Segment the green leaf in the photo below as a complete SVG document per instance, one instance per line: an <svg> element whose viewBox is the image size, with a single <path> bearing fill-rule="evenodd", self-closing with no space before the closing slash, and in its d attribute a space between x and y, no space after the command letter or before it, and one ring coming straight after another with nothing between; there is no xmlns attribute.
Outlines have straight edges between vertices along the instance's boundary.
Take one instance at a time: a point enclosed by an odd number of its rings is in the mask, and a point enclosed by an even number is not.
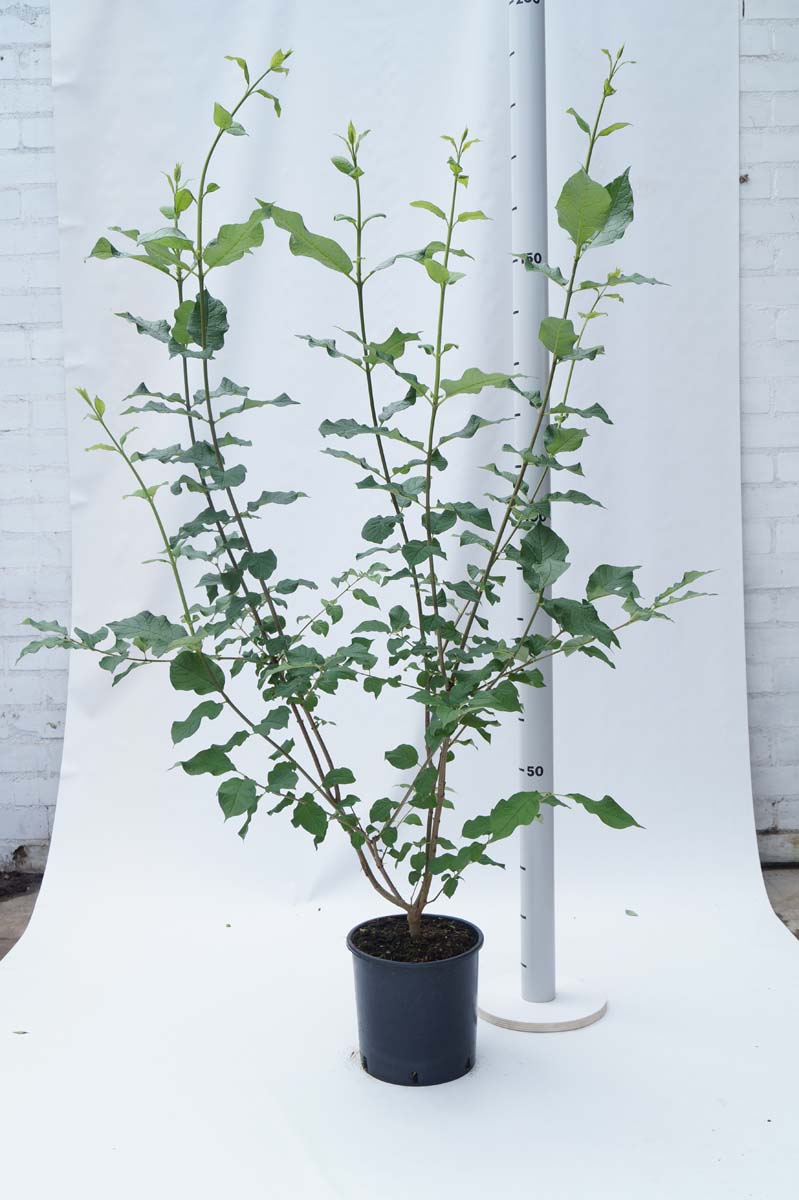
<svg viewBox="0 0 799 1200"><path fill-rule="evenodd" d="M488 818L490 837L491 842L502 840L512 835L519 827L528 825L538 816L543 795L535 790L531 792L519 792L499 801L492 809ZM472 833L466 834L464 825L465 836L476 836Z"/></svg>
<svg viewBox="0 0 799 1200"><path fill-rule="evenodd" d="M625 598L629 596L636 598L641 594L634 580L633 575L638 566L624 567L602 564L593 571L587 582L586 598L590 601L606 596L617 595Z"/></svg>
<svg viewBox="0 0 799 1200"><path fill-rule="evenodd" d="M568 282L558 267L553 267L545 263L536 263L532 254L528 253L523 255L521 260L526 270L541 273L545 275L558 285L565 288Z"/></svg>
<svg viewBox="0 0 799 1200"><path fill-rule="evenodd" d="M185 772L190 775L210 774L216 776L228 773L235 770L235 766L221 746L214 745L199 752L189 759L180 763Z"/></svg>
<svg viewBox="0 0 799 1200"><path fill-rule="evenodd" d="M590 178L584 169L580 168L565 184L558 200L556 207L560 226L565 229L577 247L581 248L603 228L611 208L611 196L607 190Z"/></svg>
<svg viewBox="0 0 799 1200"><path fill-rule="evenodd" d="M389 359L392 363L403 355L406 345L410 342L419 342L419 334L415 332L411 333L404 333L396 326L386 340L381 343L368 343L369 360L380 359ZM414 403L415 395L410 401L406 395L405 400L397 402L392 406L392 412L401 411L399 404L403 408L408 407Z"/></svg>
<svg viewBox="0 0 799 1200"><path fill-rule="evenodd" d="M290 716L290 709L286 706L281 706L274 709L270 712L256 725L255 730L260 735L265 736L276 730L283 729L287 727Z"/></svg>
<svg viewBox="0 0 799 1200"><path fill-rule="evenodd" d="M596 638L604 646L618 645L618 638L611 628L600 619L596 610L590 602L567 599L546 599L542 600L542 608L567 632L576 637Z"/></svg>
<svg viewBox="0 0 799 1200"><path fill-rule="evenodd" d="M449 285L453 284L463 277L463 273L450 271L450 270L433 258L424 258L423 264L430 278L436 283L443 285Z"/></svg>
<svg viewBox="0 0 799 1200"><path fill-rule="evenodd" d="M474 414L469 419L464 427L457 431L450 434L446 435L439 440L439 446L454 439L467 438L471 438L480 430L489 426L498 424L514 418L502 418L495 420L490 420Z"/></svg>
<svg viewBox="0 0 799 1200"><path fill-rule="evenodd" d="M341 156L333 156L330 161L340 172L354 179L360 178L364 173L360 168L355 166L348 158Z"/></svg>
<svg viewBox="0 0 799 1200"><path fill-rule="evenodd" d="M540 592L558 579L568 568L567 558L568 546L548 525L537 524L523 536L515 555L521 567L523 577L528 586L535 592Z"/></svg>
<svg viewBox="0 0 799 1200"><path fill-rule="evenodd" d="M675 593L681 590L697 580L714 572L711 571L700 571L692 570L684 573L681 579L657 595L655 598L656 603L662 602Z"/></svg>
<svg viewBox="0 0 799 1200"><path fill-rule="evenodd" d="M477 368L471 368L466 370L458 380L441 379L441 387L447 398L461 394L476 394L488 387L517 389L513 376L502 373L486 373Z"/></svg>
<svg viewBox="0 0 799 1200"><path fill-rule="evenodd" d="M280 101L276 96L262 88L257 88L255 93L269 100L273 103L275 113L277 117L280 117L282 111Z"/></svg>
<svg viewBox="0 0 799 1200"><path fill-rule="evenodd" d="M631 827L641 828L638 822L628 813L611 797L607 795L597 802L581 794L573 793L566 796L579 804L588 812L599 817L603 823L614 829L623 829Z"/></svg>
<svg viewBox="0 0 799 1200"><path fill-rule="evenodd" d="M171 333L169 323L164 320L150 321L135 316L128 312L120 312L115 315L133 324L140 335L147 335L162 343L166 344L170 341Z"/></svg>
<svg viewBox="0 0 799 1200"><path fill-rule="evenodd" d="M397 516L377 516L370 519L365 523L361 532L364 539L371 543L382 544L391 534L398 520Z"/></svg>
<svg viewBox="0 0 799 1200"><path fill-rule="evenodd" d="M560 453L570 453L578 450L587 436L587 431L579 427L549 425L545 431L544 440L544 446L548 454L553 455Z"/></svg>
<svg viewBox="0 0 799 1200"><path fill-rule="evenodd" d="M474 210L472 211L466 211L462 212L458 215L456 223L459 223L476 220L490 220L482 210Z"/></svg>
<svg viewBox="0 0 799 1200"><path fill-rule="evenodd" d="M342 767L331 769L326 775L323 780L323 785L328 788L340 785L355 784L355 776L350 768Z"/></svg>
<svg viewBox="0 0 799 1200"><path fill-rule="evenodd" d="M634 203L628 168L624 173L608 184L606 190L611 200L609 211L604 223L591 239L591 244L593 248L609 245L621 238L634 217Z"/></svg>
<svg viewBox="0 0 799 1200"><path fill-rule="evenodd" d="M236 777L224 781L220 786L217 793L219 803L226 821L233 817L244 815L254 809L257 802L256 786L253 780L246 778Z"/></svg>
<svg viewBox="0 0 799 1200"><path fill-rule="evenodd" d="M307 229L299 213L282 209L270 203L261 205L265 211L265 216L271 218L275 225L289 233L289 249L292 254L310 258L333 270L349 275L353 268L352 261L344 249L334 240L314 234Z"/></svg>
<svg viewBox="0 0 799 1200"><path fill-rule="evenodd" d="M223 131L229 129L233 120L231 114L219 103L214 104L213 118L215 125Z"/></svg>
<svg viewBox="0 0 799 1200"><path fill-rule="evenodd" d="M487 508L477 508L472 502L453 502L446 505L447 509L453 511L462 520L485 530L493 530L491 515Z"/></svg>
<svg viewBox="0 0 799 1200"><path fill-rule="evenodd" d="M241 69L244 75L246 84L249 86L250 80L248 65L245 59L241 57L230 55L225 55L225 60L228 61L235 62Z"/></svg>
<svg viewBox="0 0 799 1200"><path fill-rule="evenodd" d="M179 691L191 691L199 695L204 695L222 690L225 682L224 674L218 665L199 653L192 651L182 651L171 661L169 674L172 687Z"/></svg>
<svg viewBox="0 0 799 1200"><path fill-rule="evenodd" d="M590 135L590 128L588 124L576 111L572 106L566 110L567 114L572 115L582 131Z"/></svg>
<svg viewBox="0 0 799 1200"><path fill-rule="evenodd" d="M108 627L118 639L135 642L143 650L151 650L156 657L166 652L172 644L188 636L188 632L184 626L172 623L164 616L157 616L148 611L143 611L135 616L114 622L108 622Z"/></svg>
<svg viewBox="0 0 799 1200"><path fill-rule="evenodd" d="M577 335L571 320L554 317L547 317L542 320L539 330L539 339L546 348L557 358L561 358L573 350L577 339Z"/></svg>
<svg viewBox="0 0 799 1200"><path fill-rule="evenodd" d="M400 744L392 750L386 752L384 757L393 766L399 769L404 770L409 769L417 765L419 760L416 748L408 744Z"/></svg>
<svg viewBox="0 0 799 1200"><path fill-rule="evenodd" d="M287 790L293 790L297 783L298 777L297 771L292 763L286 760L281 760L268 772L267 781L268 790L276 793Z"/></svg>
<svg viewBox="0 0 799 1200"><path fill-rule="evenodd" d="M212 701L204 701L194 708L188 717L181 721L172 722L171 731L172 743L176 744L195 734L204 718L215 719L222 712L224 704Z"/></svg>
<svg viewBox="0 0 799 1200"><path fill-rule="evenodd" d="M121 254L106 237L100 237L95 244L89 256L103 260L122 256Z"/></svg>
<svg viewBox="0 0 799 1200"><path fill-rule="evenodd" d="M263 581L270 578L277 566L277 560L274 551L268 550L261 552L247 552L241 559L241 566L257 579Z"/></svg>
<svg viewBox="0 0 799 1200"><path fill-rule="evenodd" d="M327 830L328 820L326 813L310 794L297 800L292 818L292 823L295 827L302 828L313 835L315 845L319 845L324 839Z"/></svg>
<svg viewBox="0 0 799 1200"><path fill-rule="evenodd" d="M598 132L598 137L606 137L614 132L630 126L631 122L616 122L604 128Z"/></svg>
<svg viewBox="0 0 799 1200"><path fill-rule="evenodd" d="M410 202L410 206L417 208L426 210L430 212L434 215L445 221L447 220L446 215L440 207L429 201L423 200L419 200Z"/></svg>
<svg viewBox="0 0 799 1200"><path fill-rule="evenodd" d="M228 265L238 260L262 244L264 239L263 223L269 215L262 206L252 212L244 223L222 225L217 234L206 246L203 253L203 258L209 270L216 267Z"/></svg>

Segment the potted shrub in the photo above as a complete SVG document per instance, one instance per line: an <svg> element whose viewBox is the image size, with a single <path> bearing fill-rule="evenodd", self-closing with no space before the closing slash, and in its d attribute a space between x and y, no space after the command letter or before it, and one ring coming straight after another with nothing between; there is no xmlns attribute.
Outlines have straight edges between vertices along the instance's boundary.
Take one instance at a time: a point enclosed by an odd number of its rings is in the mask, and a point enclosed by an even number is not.
<svg viewBox="0 0 799 1200"><path fill-rule="evenodd" d="M521 688L542 686L540 660L558 654L588 655L608 667L624 627L666 616L665 610L692 595L693 570L645 602L629 566L598 565L575 597L561 592L569 549L549 522L555 505L598 503L580 489L542 491L548 471L582 476L576 455L592 421L610 422L600 403L575 408L570 391L575 368L603 352L584 340L605 303L621 300L624 288L657 281L617 270L593 281L580 271L586 253L621 238L634 213L628 171L604 187L588 175L596 145L622 124L601 125L623 58L611 55L595 122L573 115L588 141L584 165L566 182L557 204L558 219L575 244L568 272L523 256L527 269L544 271L562 292L562 309L536 331L552 357L544 392L528 392L519 376L473 366L451 372L447 300L470 257L462 242L485 213L468 207L466 158L476 139L446 136L445 197L410 201L432 219L434 236L420 249L376 261L366 251L379 215L364 212L363 134L350 123L333 163L354 203L338 218L349 244L310 232L298 212L259 199L245 220L207 231L216 155L227 137L241 135L240 111L254 97L265 98L280 116L280 101L263 85L268 76L286 74L289 54L278 50L266 71L254 78L239 57L245 90L232 108L214 105L214 135L195 186L175 166L159 225L151 232L117 228L93 247L94 258L132 260L154 271L170 315L156 320L121 312L138 333L160 341L175 364L174 392L154 392L142 383L127 397L121 416L181 418L182 441L150 450L96 397L79 388L88 419L102 431L94 449L118 456L133 479L133 495L149 507L160 542L160 557L174 580L177 607L170 614L135 613L90 632L29 620L41 635L22 654L56 646L94 653L115 684L141 667L167 660L172 687L195 698L192 709L171 727L175 745L201 735L226 709L238 722L232 737L185 754L181 766L190 775L214 777L223 817L237 820L242 839L257 812L283 813L319 847L331 829L348 839L363 875L394 914L362 921L346 939L354 957L363 1066L380 1079L422 1085L454 1079L474 1063L477 959L483 936L471 922L430 910L442 896L449 899L472 864L497 866L495 847L548 805L577 804L617 830L637 823L613 798L526 790L494 798L485 814L460 820L449 776L454 757L489 741L504 715L519 712ZM268 222L288 234L291 253L313 259L346 280L349 331L338 339L306 337L360 381L361 399L350 413L319 413L324 452L356 468L356 482L372 510L362 529L364 548L305 614L317 581L282 576L276 550L257 533L304 493L248 487L234 418L246 409L294 404L286 393L261 401L219 371L229 315L217 281L221 272L261 245ZM395 691L406 698L409 730L418 722L423 734L385 746L385 783L377 795L360 789L357 762L339 762L326 722L331 712L345 713L347 686L380 698ZM499 462L489 464L489 494L482 500L480 483L459 499L447 485L449 463L462 445L521 404L529 417L522 444L504 446ZM433 334L371 328L368 289L391 268L417 271L421 309L429 299ZM505 577L517 567L529 589L529 622L511 641L497 633L497 614L510 599ZM169 532L168 497L187 492L196 500L196 513ZM254 738L263 748L263 768L256 774L237 767L236 750ZM248 713L236 690L240 674L257 681L260 710ZM531 632L540 609L553 618L551 638ZM599 612L606 599L621 608L615 622ZM499 404L498 389L511 392L511 406Z"/></svg>

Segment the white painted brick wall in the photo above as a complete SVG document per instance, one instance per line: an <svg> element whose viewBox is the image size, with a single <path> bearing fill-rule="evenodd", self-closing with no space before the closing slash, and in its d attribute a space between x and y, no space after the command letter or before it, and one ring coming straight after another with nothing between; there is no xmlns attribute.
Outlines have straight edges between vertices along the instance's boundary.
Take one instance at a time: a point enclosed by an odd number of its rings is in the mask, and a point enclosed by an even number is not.
<svg viewBox="0 0 799 1200"><path fill-rule="evenodd" d="M17 621L26 614L67 618L69 602L67 471L60 341L48 7L45 3L0 3L0 601L0 869L24 846L29 867L43 861L57 787L67 665L51 654L14 663L23 641ZM741 186L742 413L745 564L750 735L757 821L764 858L799 860L799 0L741 0L741 175L749 177Z"/></svg>
<svg viewBox="0 0 799 1200"><path fill-rule="evenodd" d="M742 0L741 45L741 322L743 507L750 739L756 818L764 861L799 861L799 0Z"/></svg>
<svg viewBox="0 0 799 1200"><path fill-rule="evenodd" d="M0 870L16 864L32 870L43 865L52 822L60 763L66 684L65 658L45 654L15 662L25 638L19 623L25 615L67 618L69 607L69 520L64 396L61 350L48 5L40 3L4 3L0 0Z"/></svg>

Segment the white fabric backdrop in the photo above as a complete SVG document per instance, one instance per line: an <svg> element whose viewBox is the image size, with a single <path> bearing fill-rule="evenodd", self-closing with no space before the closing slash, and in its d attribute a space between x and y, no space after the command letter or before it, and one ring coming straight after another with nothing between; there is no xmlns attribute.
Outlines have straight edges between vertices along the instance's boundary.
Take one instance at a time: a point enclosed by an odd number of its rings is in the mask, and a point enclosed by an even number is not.
<svg viewBox="0 0 799 1200"><path fill-rule="evenodd" d="M56 832L45 885L29 932L0 969L3 1177L8 1190L120 1200L148 1195L357 1197L542 1196L548 1200L776 1197L795 1171L798 948L768 908L758 869L751 812L744 684L738 457L737 292L737 8L727 0L677 1L657 13L631 0L567 0L548 13L552 190L575 168L580 144L565 107L591 108L603 67L597 48L625 41L640 65L625 73L612 116L636 124L602 146L601 177L632 163L639 218L607 262L669 279L672 288L636 292L602 329L608 358L581 371L580 396L605 403L618 424L593 436L584 461L605 508L563 525L578 572L601 562L643 562L650 591L692 566L717 566L717 598L677 609L678 625L633 630L614 672L570 659L556 677L558 788L612 792L647 828L614 834L583 814L560 814L558 868L560 961L608 984L612 1007L604 1022L573 1035L525 1036L481 1026L479 1067L466 1079L436 1090L393 1089L364 1077L350 1055L356 1042L345 929L376 906L345 851L327 845L318 855L281 820L257 819L245 846L221 823L211 787L172 771L167 723L186 708L141 671L113 692L94 663L75 658ZM162 356L111 314L123 308L156 318L171 310L173 299L137 267L83 262L107 223L147 225L163 198L158 172L179 157L193 174L210 126L211 101L234 96L239 81L224 52L261 62L278 44L296 51L280 124L263 108L246 116L252 139L223 146L219 219L240 219L256 194L299 209L322 232L350 194L326 162L348 117L376 130L366 145L370 206L393 213L392 248L421 244L430 226L405 202L445 186L439 133L469 124L485 141L473 152L471 198L496 220L473 228L478 263L452 303L468 364L503 370L510 365L506 5L482 0L445 5L344 2L114 5L60 0L53 8L67 380L103 394L112 411L138 381L167 382ZM229 272L226 294L234 324L222 370L264 396L289 390L303 407L254 418L259 487L304 487L314 499L280 514L284 561L322 580L348 560L309 519L335 505L337 533L354 546L363 513L345 468L315 453L318 420L348 412L346 372L293 339L295 331L327 336L351 299L336 277L288 256L283 237L268 229L265 248ZM89 430L75 401L71 426L74 538L74 621L87 629L142 608L171 612L169 586L157 567L139 568L155 545L144 507L118 499L129 484L106 456L83 454ZM516 960L515 870L471 882L456 902L487 931L484 972ZM470 765L464 803L477 805L515 785L514 729L493 753ZM381 292L384 320L418 326L417 275L410 266ZM355 701L336 733L344 761L353 761L376 728L372 702ZM563 237L553 229L551 261L565 259Z"/></svg>

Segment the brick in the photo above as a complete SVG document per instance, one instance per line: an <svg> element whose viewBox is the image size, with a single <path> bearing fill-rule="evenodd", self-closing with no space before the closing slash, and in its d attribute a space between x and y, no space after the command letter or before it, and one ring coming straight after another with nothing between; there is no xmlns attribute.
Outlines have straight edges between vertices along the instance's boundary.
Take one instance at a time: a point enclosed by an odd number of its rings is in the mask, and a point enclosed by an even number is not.
<svg viewBox="0 0 799 1200"><path fill-rule="evenodd" d="M0 559L6 567L47 568L51 566L62 567L69 563L69 538L64 534L42 534L34 538L23 534L9 533L0 533Z"/></svg>
<svg viewBox="0 0 799 1200"><path fill-rule="evenodd" d="M799 507L799 495L794 484L779 482L775 485L759 484L744 484L743 493L743 507L745 515L753 517L794 517Z"/></svg>
<svg viewBox="0 0 799 1200"><path fill-rule="evenodd" d="M769 554L772 549L772 522L761 520L753 521L745 521L743 527L743 545L745 555Z"/></svg>
<svg viewBox="0 0 799 1200"><path fill-rule="evenodd" d="M781 198L796 198L799 194L799 167L786 167L776 167L774 174L774 188L777 196Z"/></svg>
<svg viewBox="0 0 799 1200"><path fill-rule="evenodd" d="M779 479L785 481L799 481L799 451L791 451L782 453L777 456L777 474Z"/></svg>
<svg viewBox="0 0 799 1200"><path fill-rule="evenodd" d="M13 430L17 431L27 429L30 423L30 408L28 402L24 400L7 399L0 401L0 433L6 433ZM6 488L5 483L0 479L0 496Z"/></svg>
<svg viewBox="0 0 799 1200"><path fill-rule="evenodd" d="M10 190L0 191L0 220L12 220L20 217L21 207L20 194L16 191Z"/></svg>
<svg viewBox="0 0 799 1200"><path fill-rule="evenodd" d="M768 55L771 51L772 34L771 27L763 25L756 25L744 20L740 27L740 54L747 57Z"/></svg>
<svg viewBox="0 0 799 1200"><path fill-rule="evenodd" d="M774 669L770 664L754 663L748 663L746 672L748 693L752 695L772 692L774 685Z"/></svg>
<svg viewBox="0 0 799 1200"><path fill-rule="evenodd" d="M771 405L771 390L767 381L761 380L743 379L741 383L741 406L743 412L753 414L766 413L770 411ZM742 325L747 324L751 313L747 315L746 322L742 321ZM752 313L759 310L751 310Z"/></svg>
<svg viewBox="0 0 799 1200"><path fill-rule="evenodd" d="M786 275L780 276L744 276L741 281L741 295L742 303L746 305L757 305L778 306L795 304L797 295L797 276Z"/></svg>
<svg viewBox="0 0 799 1200"><path fill-rule="evenodd" d="M63 367L59 364L25 362L8 364L0 362L0 390L7 395L51 395L63 392L64 382ZM0 463L10 460L3 457L3 450L0 446Z"/></svg>
<svg viewBox="0 0 799 1200"><path fill-rule="evenodd" d="M2 117L0 120L0 150L12 150L18 146L20 141L20 122L18 118L14 117ZM11 179L11 175L5 175L1 177L5 180Z"/></svg>
<svg viewBox="0 0 799 1200"><path fill-rule="evenodd" d="M28 80L16 80L8 81L0 80L0 111L7 114L28 115L37 114L51 114L53 107L51 89L46 81Z"/></svg>
<svg viewBox="0 0 799 1200"><path fill-rule="evenodd" d="M799 657L799 644L796 637L797 629L789 625L770 624L765 626L754 626L748 630L746 639L748 660L754 662L773 662ZM774 597L774 621L779 621L779 592Z"/></svg>
<svg viewBox="0 0 799 1200"><path fill-rule="evenodd" d="M751 165L741 172L749 177L741 185L740 195L742 203L752 199L763 199L773 195L775 168L769 165Z"/></svg>
<svg viewBox="0 0 799 1200"><path fill-rule="evenodd" d="M775 555L754 555L749 559L746 569L746 577L750 586L775 588L799 586L799 556Z"/></svg>
<svg viewBox="0 0 799 1200"><path fill-rule="evenodd" d="M799 447L799 416L784 413L779 415L745 415L742 419L742 437L745 445L751 449L768 448Z"/></svg>
<svg viewBox="0 0 799 1200"><path fill-rule="evenodd" d="M796 63L791 61L764 61L760 59L743 59L740 66L740 84L742 92L779 91L795 91L797 86Z"/></svg>
<svg viewBox="0 0 799 1200"><path fill-rule="evenodd" d="M782 236L773 238L773 243L776 250L776 270L780 272L787 271L799 271L799 237Z"/></svg>
<svg viewBox="0 0 799 1200"><path fill-rule="evenodd" d="M786 93L774 97L772 122L776 126L799 126L799 90L792 93ZM796 64L797 74L797 84L799 84L799 64Z"/></svg>
<svg viewBox="0 0 799 1200"><path fill-rule="evenodd" d="M754 625L772 621L774 612L774 600L772 594L768 592L759 592L747 591L744 596L745 612L745 620L747 625ZM751 636L747 633L747 642ZM2 580L0 580L0 586L2 586Z"/></svg>
<svg viewBox="0 0 799 1200"><path fill-rule="evenodd" d="M795 553L799 554L799 520L793 522L783 521L778 523L776 527L776 549L778 554L791 554Z"/></svg>
<svg viewBox="0 0 799 1200"><path fill-rule="evenodd" d="M21 123L21 139L23 147L32 148L52 148L54 144L54 125L52 116L39 116L30 118L22 118Z"/></svg>
<svg viewBox="0 0 799 1200"><path fill-rule="evenodd" d="M799 24L789 24L785 22L779 22L772 26L772 39L774 52L778 55L788 57L799 58ZM797 17L797 13L795 10L792 16Z"/></svg>
<svg viewBox="0 0 799 1200"><path fill-rule="evenodd" d="M743 453L742 458L742 478L745 483L769 483L774 477L774 466L771 456L764 454Z"/></svg>
<svg viewBox="0 0 799 1200"><path fill-rule="evenodd" d="M760 766L753 768L752 774L754 783L759 795L779 800L785 796L793 794L799 796L799 772L796 767L788 766ZM799 816L799 805L796 810Z"/></svg>
<svg viewBox="0 0 799 1200"><path fill-rule="evenodd" d="M0 255L40 254L53 253L58 251L57 227L56 223L32 223L20 221L16 222L7 222L0 224Z"/></svg>
<svg viewBox="0 0 799 1200"><path fill-rule="evenodd" d="M30 839L45 839L48 835L48 829L46 813L45 809L28 806L3 806L3 832L4 838L23 843Z"/></svg>
<svg viewBox="0 0 799 1200"><path fill-rule="evenodd" d="M16 329L0 329L0 361L9 361L27 358L27 343L24 331Z"/></svg>
<svg viewBox="0 0 799 1200"><path fill-rule="evenodd" d="M57 193L54 185L43 185L39 187L26 188L21 194L21 214L24 220L30 219L35 220L44 219L55 220L57 216Z"/></svg>
<svg viewBox="0 0 799 1200"><path fill-rule="evenodd" d="M9 5L0 11L0 44L8 43L13 44L45 44L49 43L50 25L48 6L31 4L18 0L15 4Z"/></svg>
<svg viewBox="0 0 799 1200"><path fill-rule="evenodd" d="M28 79L43 79L49 81L51 76L51 56L49 47L41 46L34 46L23 49L18 52L18 71L21 78Z"/></svg>
<svg viewBox="0 0 799 1200"><path fill-rule="evenodd" d="M742 270L766 270L772 267L775 257L774 247L769 240L763 239L746 238L741 240L740 251L740 259Z"/></svg>
<svg viewBox="0 0 799 1200"><path fill-rule="evenodd" d="M746 20L742 25L742 29L751 20L775 18L797 18L796 0L746 0Z"/></svg>
<svg viewBox="0 0 799 1200"><path fill-rule="evenodd" d="M774 409L777 412L799 412L799 379L793 378L777 379L772 382L772 393Z"/></svg>
<svg viewBox="0 0 799 1200"><path fill-rule="evenodd" d="M12 182L16 186L27 184L55 183L55 156L53 150L41 151L4 149L0 143L0 180Z"/></svg>
<svg viewBox="0 0 799 1200"><path fill-rule="evenodd" d="M49 503L20 504L5 504L0 514L0 532L36 534L43 530L50 532L64 532L70 530L69 510L66 504Z"/></svg>
<svg viewBox="0 0 799 1200"><path fill-rule="evenodd" d="M743 342L771 341L775 335L777 310L765 308L748 307L741 310L741 337Z"/></svg>
<svg viewBox="0 0 799 1200"><path fill-rule="evenodd" d="M770 765L773 760L773 749L770 735L764 731L752 729L749 735L750 757L752 765Z"/></svg>
<svg viewBox="0 0 799 1200"><path fill-rule="evenodd" d="M0 294L0 325L13 324L59 323L61 316L60 294L54 290L45 290Z"/></svg>
<svg viewBox="0 0 799 1200"><path fill-rule="evenodd" d="M742 372L748 377L783 377L787 375L799 375L799 343L784 342L766 343L742 344L741 361Z"/></svg>
<svg viewBox="0 0 799 1200"><path fill-rule="evenodd" d="M799 765L799 737L795 731L781 731L775 737L773 743L773 761L778 765Z"/></svg>
<svg viewBox="0 0 799 1200"><path fill-rule="evenodd" d="M799 209L793 201L767 200L759 201L751 200L741 205L741 232L746 237L759 237L764 234L779 233L799 233Z"/></svg>
<svg viewBox="0 0 799 1200"><path fill-rule="evenodd" d="M48 400L44 399L38 399L32 402L33 429L54 430L66 430L66 408L65 399L61 398Z"/></svg>
<svg viewBox="0 0 799 1200"><path fill-rule="evenodd" d="M774 819L777 827L786 830L799 830L799 770L786 768L786 791L792 791L794 795L787 795L777 801L774 807ZM793 784L789 781L793 775Z"/></svg>
<svg viewBox="0 0 799 1200"><path fill-rule="evenodd" d="M773 101L770 93L753 93L742 94L740 104L740 120L742 128L767 127L772 123L772 111Z"/></svg>
<svg viewBox="0 0 799 1200"><path fill-rule="evenodd" d="M792 309L787 309L780 312L777 316L775 324L775 331L777 338L784 340L799 340L799 307Z"/></svg>

